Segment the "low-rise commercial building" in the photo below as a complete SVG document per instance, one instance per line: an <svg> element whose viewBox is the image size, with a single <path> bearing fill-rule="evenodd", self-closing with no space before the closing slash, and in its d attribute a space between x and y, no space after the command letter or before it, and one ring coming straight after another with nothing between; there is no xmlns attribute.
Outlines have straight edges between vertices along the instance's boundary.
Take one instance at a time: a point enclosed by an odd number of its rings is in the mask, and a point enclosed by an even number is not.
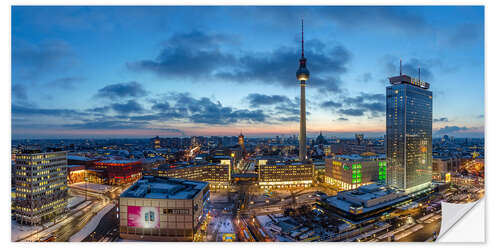
<svg viewBox="0 0 500 250"><path fill-rule="evenodd" d="M67 175L67 180L69 184L72 184L85 181L91 183L111 185L121 185L135 182L137 180L142 176L142 166L140 160L106 160L96 161L90 160L82 165L69 165ZM73 159L71 162L75 162Z"/></svg>
<svg viewBox="0 0 500 250"><path fill-rule="evenodd" d="M100 169L105 170L107 179L107 184L112 185L120 185L134 182L142 177L142 162L139 160L104 160L93 163L95 164L95 169L99 170Z"/></svg>
<svg viewBox="0 0 500 250"><path fill-rule="evenodd" d="M381 154L380 155L374 154L365 154L361 155L339 155L332 157L325 158L325 183L336 186L342 189L347 190L354 189L364 185L375 183L386 184L386 174L387 168L385 155Z"/></svg>
<svg viewBox="0 0 500 250"><path fill-rule="evenodd" d="M438 181L444 181L449 182L450 175L456 173L458 170L460 166L460 159L458 158L449 157L445 156L433 156L432 167L432 176L433 180Z"/></svg>
<svg viewBox="0 0 500 250"><path fill-rule="evenodd" d="M410 198L403 192L399 191L377 184L371 184L369 185L365 185L353 190L339 192L336 196L332 196L325 199L322 203L325 207L351 220L358 221L381 213L392 209L395 205Z"/></svg>
<svg viewBox="0 0 500 250"><path fill-rule="evenodd" d="M204 182L163 177L145 176L120 195L119 206L120 228L120 237L124 239L152 241L192 241L202 222L205 218L205 207L210 195L208 183Z"/></svg>

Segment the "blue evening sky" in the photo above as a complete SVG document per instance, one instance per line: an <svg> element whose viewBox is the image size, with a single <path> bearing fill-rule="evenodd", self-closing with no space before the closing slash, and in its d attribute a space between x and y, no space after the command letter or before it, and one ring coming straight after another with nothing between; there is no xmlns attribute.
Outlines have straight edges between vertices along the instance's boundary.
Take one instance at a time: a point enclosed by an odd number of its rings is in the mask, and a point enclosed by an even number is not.
<svg viewBox="0 0 500 250"><path fill-rule="evenodd" d="M12 138L150 137L154 136L235 135L242 131L249 136L298 134L299 86L295 78L300 52L300 19L305 19L305 54L312 79L307 87L308 133L311 137L322 131L329 136L350 137L358 131L370 136L379 136L385 133L385 87L389 84L387 78L399 74L399 58L403 60L403 72L417 78L417 68L421 66L421 78L430 83L433 94L434 136L484 137L484 8L471 6L439 6L371 7L367 6L293 7L40 7L17 6L12 8Z"/></svg>

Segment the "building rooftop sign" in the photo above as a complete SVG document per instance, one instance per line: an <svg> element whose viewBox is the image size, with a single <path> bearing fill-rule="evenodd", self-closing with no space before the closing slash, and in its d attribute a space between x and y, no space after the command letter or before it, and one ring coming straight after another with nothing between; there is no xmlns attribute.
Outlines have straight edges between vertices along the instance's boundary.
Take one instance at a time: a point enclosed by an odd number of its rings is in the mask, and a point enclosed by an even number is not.
<svg viewBox="0 0 500 250"><path fill-rule="evenodd" d="M401 84L408 84L416 86L420 88L427 89L429 89L430 85L430 84L426 82L419 79L413 78L407 75L398 75L400 76L390 77L389 79L390 83L394 85Z"/></svg>

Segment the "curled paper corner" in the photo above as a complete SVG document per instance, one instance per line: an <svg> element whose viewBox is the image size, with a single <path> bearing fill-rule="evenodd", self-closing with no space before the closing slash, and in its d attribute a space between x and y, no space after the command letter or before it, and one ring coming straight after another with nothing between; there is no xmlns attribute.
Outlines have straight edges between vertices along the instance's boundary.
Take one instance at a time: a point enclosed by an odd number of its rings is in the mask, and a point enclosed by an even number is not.
<svg viewBox="0 0 500 250"><path fill-rule="evenodd" d="M459 204L444 202L442 202L442 216L440 232L436 242L484 242L484 198L479 200L474 202Z"/></svg>

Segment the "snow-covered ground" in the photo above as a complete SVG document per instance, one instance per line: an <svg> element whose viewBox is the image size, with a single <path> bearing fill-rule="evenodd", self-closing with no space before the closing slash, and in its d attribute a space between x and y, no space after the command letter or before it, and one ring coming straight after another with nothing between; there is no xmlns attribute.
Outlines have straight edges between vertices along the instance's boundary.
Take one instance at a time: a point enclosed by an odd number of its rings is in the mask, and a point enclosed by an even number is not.
<svg viewBox="0 0 500 250"><path fill-rule="evenodd" d="M272 222L271 218L267 215L261 215L257 216L257 219L261 226L269 226L267 225L272 223Z"/></svg>
<svg viewBox="0 0 500 250"><path fill-rule="evenodd" d="M213 231L220 233L234 233L234 230L232 220L231 222L231 217L227 216L223 216L219 217L215 217L210 223L213 228Z"/></svg>
<svg viewBox="0 0 500 250"><path fill-rule="evenodd" d="M12 220L11 223L11 241L16 241L40 230L44 228L41 226L32 226L22 225L18 223L14 220Z"/></svg>
<svg viewBox="0 0 500 250"><path fill-rule="evenodd" d="M85 197L81 196L73 196L68 199L68 203L67 208L71 209L72 208L84 202L85 201Z"/></svg>
<svg viewBox="0 0 500 250"><path fill-rule="evenodd" d="M228 192L226 191L222 191L218 192L211 192L210 195L210 201L213 202L228 202Z"/></svg>
<svg viewBox="0 0 500 250"><path fill-rule="evenodd" d="M80 242L93 232L97 227L103 216L116 206L114 204L110 204L108 205L107 205L102 209L86 224L84 228L77 233L71 236L69 240L71 242Z"/></svg>
<svg viewBox="0 0 500 250"><path fill-rule="evenodd" d="M34 226L22 225L13 220L11 224L11 241L16 241L25 238L30 235L40 231L39 233L34 236L28 238L22 241L34 241L42 237L46 236L55 231L62 226L70 222L73 218L77 217L84 212L79 211L93 202L91 201L86 201L71 210L70 213L73 212L78 211L74 214L72 216L68 216L68 214L61 216L58 220L58 224L54 225L54 222L52 221L46 223L41 226Z"/></svg>
<svg viewBox="0 0 500 250"><path fill-rule="evenodd" d="M85 207L92 203L92 201L86 201L84 202L79 205L77 205L79 206L73 209L73 210L77 211L84 208Z"/></svg>
<svg viewBox="0 0 500 250"><path fill-rule="evenodd" d="M140 241L125 239L119 238L116 242L142 242L144 241Z"/></svg>
<svg viewBox="0 0 500 250"><path fill-rule="evenodd" d="M86 183L77 183L75 184L68 185L71 186L69 187L81 189L83 190L87 189L88 191L100 193L104 193L110 190L112 186L99 184L90 183L84 184Z"/></svg>

